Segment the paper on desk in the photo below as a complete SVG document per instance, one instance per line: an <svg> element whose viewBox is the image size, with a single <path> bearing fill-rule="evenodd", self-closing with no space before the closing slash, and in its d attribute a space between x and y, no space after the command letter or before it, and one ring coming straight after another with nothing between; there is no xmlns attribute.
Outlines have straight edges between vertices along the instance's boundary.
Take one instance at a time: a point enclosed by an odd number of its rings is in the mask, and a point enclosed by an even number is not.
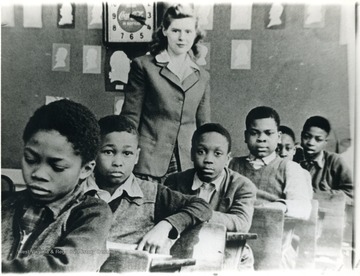
<svg viewBox="0 0 360 276"><path fill-rule="evenodd" d="M130 244L120 243L109 241L107 241L106 246L108 250L136 250L137 244ZM165 259L172 258L172 256L168 254L161 254L153 253L149 253L154 260L154 258Z"/></svg>

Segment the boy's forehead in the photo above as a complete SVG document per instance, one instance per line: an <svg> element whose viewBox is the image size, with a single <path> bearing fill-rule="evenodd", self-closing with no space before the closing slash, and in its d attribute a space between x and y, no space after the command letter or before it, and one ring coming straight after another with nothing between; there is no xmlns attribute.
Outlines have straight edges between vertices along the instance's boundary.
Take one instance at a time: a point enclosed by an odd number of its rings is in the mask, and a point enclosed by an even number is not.
<svg viewBox="0 0 360 276"><path fill-rule="evenodd" d="M218 149L229 152L229 142L225 136L215 131L211 131L213 132L207 132L203 133L200 135L195 143L194 148L199 148L199 147L211 149Z"/></svg>
<svg viewBox="0 0 360 276"><path fill-rule="evenodd" d="M284 133L282 134L281 135L281 143L284 144L288 144L295 145L295 142L290 135Z"/></svg>
<svg viewBox="0 0 360 276"><path fill-rule="evenodd" d="M274 119L275 118L259 118L261 119L256 119L251 122L250 127L251 128L252 128L259 129L257 128L266 129L278 129L276 122Z"/></svg>
<svg viewBox="0 0 360 276"><path fill-rule="evenodd" d="M124 131L120 132L116 131L114 131L101 136L101 144L107 144L109 143L120 146L127 146L125 145L134 146L138 147L138 140L137 135Z"/></svg>
<svg viewBox="0 0 360 276"><path fill-rule="evenodd" d="M311 126L311 127L304 131L304 132L313 136L326 137L328 136L328 133L324 130L320 128L315 126Z"/></svg>
<svg viewBox="0 0 360 276"><path fill-rule="evenodd" d="M45 155L48 157L59 159L82 158L74 149L74 145L70 142L69 142L67 137L61 134L56 130L39 130L32 135L29 140L25 143L24 148L35 150L38 154Z"/></svg>
<svg viewBox="0 0 360 276"><path fill-rule="evenodd" d="M227 138L223 135L215 131L210 131L212 132L206 132L201 134L198 138L198 144L206 142L206 144L224 144L224 142L225 142L227 146L228 142Z"/></svg>

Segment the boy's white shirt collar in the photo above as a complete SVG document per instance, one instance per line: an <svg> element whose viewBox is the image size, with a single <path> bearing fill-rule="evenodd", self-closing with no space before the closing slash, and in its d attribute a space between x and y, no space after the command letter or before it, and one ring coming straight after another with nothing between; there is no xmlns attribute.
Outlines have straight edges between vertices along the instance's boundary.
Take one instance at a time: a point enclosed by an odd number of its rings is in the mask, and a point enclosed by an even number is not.
<svg viewBox="0 0 360 276"><path fill-rule="evenodd" d="M265 165L267 165L274 160L277 156L275 151L273 152L269 155L265 157L261 158L256 157L250 153L248 158L246 159L249 161L258 160L262 160Z"/></svg>
<svg viewBox="0 0 360 276"><path fill-rule="evenodd" d="M215 185L216 192L220 190L220 186L223 180L226 175L225 169L223 169L219 176L213 181L209 183L211 183ZM201 187L204 182L200 180L196 172L194 175L193 185L192 186L192 190L197 190Z"/></svg>
<svg viewBox="0 0 360 276"><path fill-rule="evenodd" d="M138 197L142 198L143 194L139 186L137 185L133 185L134 181L136 181L136 177L132 173L124 183L119 187L115 191L112 195L107 191L99 188L97 184L93 175L88 178L87 183L86 191L84 192L87 192L91 190L96 190L98 197L108 203L119 197L123 194L124 190L128 195L130 197L134 197L132 198Z"/></svg>
<svg viewBox="0 0 360 276"><path fill-rule="evenodd" d="M321 168L323 168L324 164L324 152L322 149L319 154L316 158L312 160L314 163L318 163L316 164Z"/></svg>

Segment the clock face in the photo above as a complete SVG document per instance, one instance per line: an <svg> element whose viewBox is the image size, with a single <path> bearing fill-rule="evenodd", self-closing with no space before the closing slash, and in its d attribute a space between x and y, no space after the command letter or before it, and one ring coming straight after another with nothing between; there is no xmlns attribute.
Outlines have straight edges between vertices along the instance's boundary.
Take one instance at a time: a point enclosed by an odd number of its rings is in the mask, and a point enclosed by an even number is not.
<svg viewBox="0 0 360 276"><path fill-rule="evenodd" d="M154 3L144 4L128 4L112 4L108 6L108 36L109 42L147 42L151 41L153 31L154 31Z"/></svg>

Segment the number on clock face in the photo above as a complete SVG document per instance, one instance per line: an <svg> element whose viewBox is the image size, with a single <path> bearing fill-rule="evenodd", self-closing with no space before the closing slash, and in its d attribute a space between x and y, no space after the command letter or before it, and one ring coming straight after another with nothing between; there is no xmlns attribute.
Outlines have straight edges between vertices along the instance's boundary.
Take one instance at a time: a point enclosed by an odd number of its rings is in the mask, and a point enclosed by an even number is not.
<svg viewBox="0 0 360 276"><path fill-rule="evenodd" d="M153 4L146 4L148 5L140 4L114 4L107 7L111 10L108 10L109 26L108 31L109 29L109 42L146 42L151 41L152 33L154 29L154 8Z"/></svg>
<svg viewBox="0 0 360 276"><path fill-rule="evenodd" d="M129 39L132 40L135 38L143 39L144 38L144 34L142 32L140 33L135 34L131 33L130 34L128 33L121 32L121 39L125 39L127 35Z"/></svg>

